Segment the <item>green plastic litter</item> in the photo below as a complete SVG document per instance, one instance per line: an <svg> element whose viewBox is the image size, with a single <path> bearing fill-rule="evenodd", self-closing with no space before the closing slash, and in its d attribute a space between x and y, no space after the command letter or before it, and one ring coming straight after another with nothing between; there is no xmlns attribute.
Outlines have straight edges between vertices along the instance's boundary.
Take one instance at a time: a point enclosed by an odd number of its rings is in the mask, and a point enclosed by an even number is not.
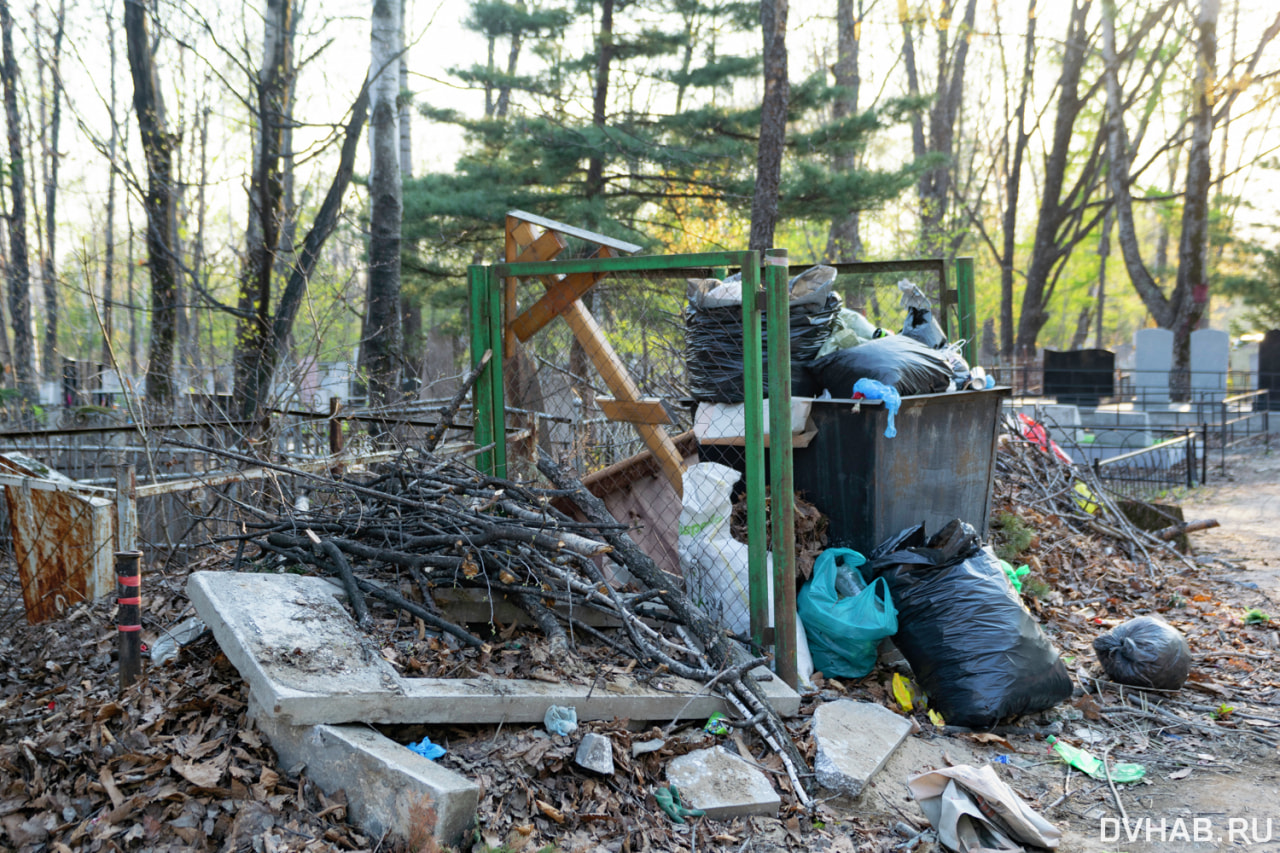
<svg viewBox="0 0 1280 853"><path fill-rule="evenodd" d="M1004 560L1000 560L1001 566L1011 584L1017 592L1021 593L1023 587L1022 578L1030 572L1029 566L1025 564L1016 569L1008 562Z"/></svg>
<svg viewBox="0 0 1280 853"><path fill-rule="evenodd" d="M684 817L699 817L705 815L705 810L699 809L692 809L685 806L681 800L679 792L676 786L672 785L667 788L657 788L654 792L655 799L660 807L675 823L685 824Z"/></svg>
<svg viewBox="0 0 1280 853"><path fill-rule="evenodd" d="M727 719L726 715L720 712L715 712L709 718L704 727L704 731L710 734L717 735L723 735L728 733L729 728L725 721Z"/></svg>
<svg viewBox="0 0 1280 853"><path fill-rule="evenodd" d="M1087 751L1060 741L1054 736L1048 736L1047 741L1051 747L1065 762L1095 779L1102 781L1110 780L1119 783L1137 782L1144 777L1146 771L1143 765L1127 763L1114 763L1110 768L1109 776L1104 762Z"/></svg>

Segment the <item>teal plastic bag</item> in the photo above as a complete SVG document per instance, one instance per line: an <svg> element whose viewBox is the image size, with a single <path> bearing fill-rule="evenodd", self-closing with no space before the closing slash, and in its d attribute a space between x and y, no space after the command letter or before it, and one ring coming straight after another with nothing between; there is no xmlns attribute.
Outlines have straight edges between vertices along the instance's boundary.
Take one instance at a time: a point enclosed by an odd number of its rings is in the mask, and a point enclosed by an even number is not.
<svg viewBox="0 0 1280 853"><path fill-rule="evenodd" d="M861 678L870 673L876 664L878 643L882 640L898 631L897 611L891 600L888 586L882 577L867 586L856 568L866 562L865 557L852 549L834 548L823 552L816 561L812 577L801 589L797 598L797 609L805 628L815 669L830 677ZM835 586L839 566L849 569L864 588L855 595L841 598Z"/></svg>

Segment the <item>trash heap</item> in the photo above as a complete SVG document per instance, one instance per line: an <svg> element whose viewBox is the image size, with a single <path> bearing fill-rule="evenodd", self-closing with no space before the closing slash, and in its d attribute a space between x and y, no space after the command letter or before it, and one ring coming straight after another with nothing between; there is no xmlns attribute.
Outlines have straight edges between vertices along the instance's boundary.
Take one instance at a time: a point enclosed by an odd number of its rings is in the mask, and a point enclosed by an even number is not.
<svg viewBox="0 0 1280 853"><path fill-rule="evenodd" d="M916 285L905 280L898 283L905 320L900 334L873 326L863 314L843 306L841 296L834 291L836 268L818 264L789 281L792 396L879 399L890 389L900 397L990 386L982 368L971 369L961 354L961 344L949 342L933 315L928 299ZM744 400L742 298L740 273L723 280L690 279L685 313L686 357L692 398L709 403L738 403ZM767 390L767 327L762 326L762 345L766 394ZM855 391L858 382L870 383L874 393Z"/></svg>

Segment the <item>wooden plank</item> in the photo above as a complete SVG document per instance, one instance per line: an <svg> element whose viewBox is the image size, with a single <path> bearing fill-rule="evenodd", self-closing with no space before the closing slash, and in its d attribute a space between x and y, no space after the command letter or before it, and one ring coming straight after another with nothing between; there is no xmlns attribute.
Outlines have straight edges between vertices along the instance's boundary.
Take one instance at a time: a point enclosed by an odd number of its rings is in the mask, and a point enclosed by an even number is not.
<svg viewBox="0 0 1280 853"><path fill-rule="evenodd" d="M521 263L543 260L552 260L567 247L567 243L557 233L548 231L541 234L522 250L514 262Z"/></svg>
<svg viewBox="0 0 1280 853"><path fill-rule="evenodd" d="M566 276L548 286L547 292L541 299L513 321L508 328L522 342L526 341L562 313L572 304L586 295L595 284L606 277L607 273L579 273ZM614 257L613 251L607 247L601 247L592 257Z"/></svg>
<svg viewBox="0 0 1280 853"><path fill-rule="evenodd" d="M553 220L520 210L512 210L507 213L508 220L513 219L539 226L544 229L579 238L587 242L601 246L605 246L626 254L635 254L641 251L643 247Z"/></svg>
<svg viewBox="0 0 1280 853"><path fill-rule="evenodd" d="M575 300L561 313L614 397L621 402L635 402L641 399L640 392L604 332L580 300ZM641 423L634 425L641 438L657 460L664 474L677 494L682 497L683 460L670 436L658 425ZM526 262L525 255L536 255L527 261L551 259L540 255L544 252L552 252L551 258L564 249L563 241L556 234L554 243L543 240L550 232L546 232L531 243L522 254L519 262ZM558 283L560 277L543 276L542 281L549 290Z"/></svg>
<svg viewBox="0 0 1280 853"><path fill-rule="evenodd" d="M604 414L612 421L640 424L668 424L672 422L664 403L658 398L648 398L632 401L618 400L610 397L596 396L596 402Z"/></svg>

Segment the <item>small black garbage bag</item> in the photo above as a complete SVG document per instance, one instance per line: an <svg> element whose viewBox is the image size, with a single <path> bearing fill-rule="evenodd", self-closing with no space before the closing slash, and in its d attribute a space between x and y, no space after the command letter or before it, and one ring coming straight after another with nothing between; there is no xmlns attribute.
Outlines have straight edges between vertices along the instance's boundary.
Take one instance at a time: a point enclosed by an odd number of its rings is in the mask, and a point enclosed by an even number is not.
<svg viewBox="0 0 1280 853"><path fill-rule="evenodd" d="M857 380L863 378L872 379L895 388L901 396L946 392L953 375L952 367L946 356L914 339L901 335L890 335L850 348L836 351L814 362L812 368L822 385L836 398L849 397Z"/></svg>
<svg viewBox="0 0 1280 853"><path fill-rule="evenodd" d="M938 323L934 318L930 309L912 306L908 308L908 315L904 323L902 334L915 339L933 349L940 349L948 344L946 336Z"/></svg>
<svg viewBox="0 0 1280 853"><path fill-rule="evenodd" d="M1143 616L1129 620L1095 639L1093 646L1110 681L1128 685L1166 690L1177 690L1183 686L1190 672L1191 658L1187 641L1179 631L1157 616Z"/></svg>
<svg viewBox="0 0 1280 853"><path fill-rule="evenodd" d="M1016 595L991 548L983 548L973 527L955 519L925 544L923 524L903 531L876 548L863 572L866 578L885 577L899 614L899 629L893 640L910 664L917 682L928 695L930 707L938 711L948 724L988 729L1005 717L1045 710L1071 698L1072 681L1059 655Z"/></svg>

